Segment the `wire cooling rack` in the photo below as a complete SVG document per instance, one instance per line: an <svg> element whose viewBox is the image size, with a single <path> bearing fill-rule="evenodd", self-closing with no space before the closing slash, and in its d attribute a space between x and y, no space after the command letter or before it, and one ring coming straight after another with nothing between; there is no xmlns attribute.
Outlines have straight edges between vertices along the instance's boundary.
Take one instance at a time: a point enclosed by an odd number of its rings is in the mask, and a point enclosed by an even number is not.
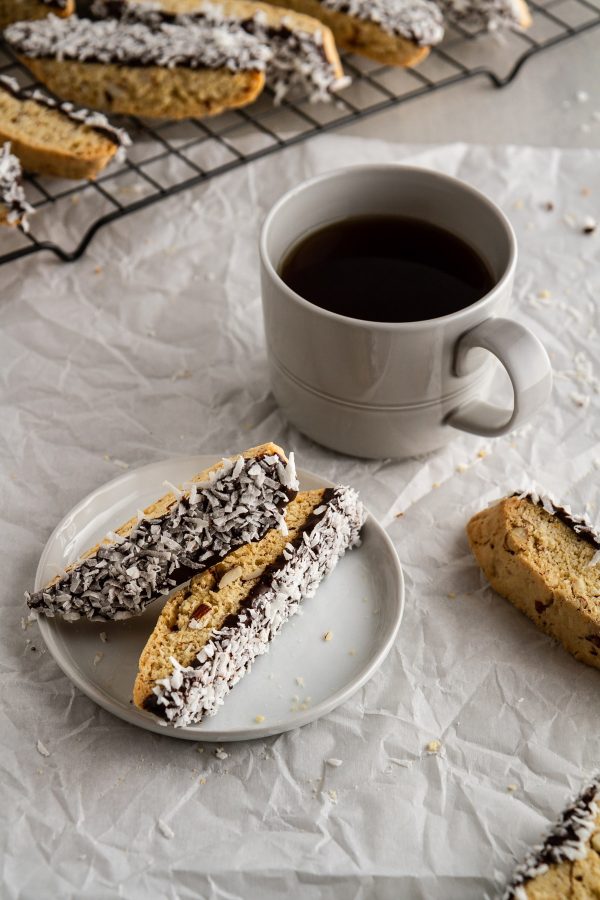
<svg viewBox="0 0 600 900"><path fill-rule="evenodd" d="M99 229L115 220L245 164L322 133L475 77L486 78L495 89L508 85L531 57L600 25L600 0L529 0L534 25L525 32L511 31L501 36L474 32L461 27L449 28L443 44L433 50L424 63L414 70L384 67L360 57L344 57L344 66L353 83L330 103L313 104L302 100L274 105L268 90L250 107L208 119L166 123L129 118L121 119L134 141L125 164L113 164L95 181L76 182L27 176L26 193L36 212L27 235L16 229L1 229L0 264L40 251L50 251L66 263L80 258ZM31 84L31 77L5 52L0 49L0 73L14 75L22 85Z"/></svg>

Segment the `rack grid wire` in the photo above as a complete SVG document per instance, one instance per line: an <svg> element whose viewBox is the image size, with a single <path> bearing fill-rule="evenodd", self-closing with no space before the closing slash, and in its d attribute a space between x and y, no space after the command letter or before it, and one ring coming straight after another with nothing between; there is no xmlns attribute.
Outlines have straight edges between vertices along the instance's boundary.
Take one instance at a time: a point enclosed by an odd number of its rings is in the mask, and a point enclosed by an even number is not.
<svg viewBox="0 0 600 900"><path fill-rule="evenodd" d="M457 25L448 28L445 40L416 70L385 67L361 57L346 56L342 62L353 83L329 103L285 100L276 107L268 89L251 107L227 112L213 119L193 119L177 122L157 122L122 116L118 122L129 131L133 144L124 163L111 165L96 181L75 182L26 175L26 192L36 212L28 235L18 229L3 229L0 265L40 251L49 251L65 263L79 259L101 227L122 217L248 163L320 134L470 79L486 78L494 89L509 85L531 57L600 25L600 0L529 0L534 23L527 31L511 30L501 35L476 32ZM0 73L15 76L22 86L33 84L30 74L4 48L0 52Z"/></svg>

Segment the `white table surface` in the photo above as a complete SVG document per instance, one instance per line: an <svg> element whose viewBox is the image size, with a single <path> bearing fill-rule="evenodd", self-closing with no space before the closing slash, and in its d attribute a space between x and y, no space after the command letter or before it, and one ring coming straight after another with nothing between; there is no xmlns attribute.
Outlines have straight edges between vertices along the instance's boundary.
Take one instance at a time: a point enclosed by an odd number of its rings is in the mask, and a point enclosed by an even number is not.
<svg viewBox="0 0 600 900"><path fill-rule="evenodd" d="M592 516L598 516L600 374L597 355L600 237L580 234L584 216L598 213L600 151L450 145L428 148L328 136L243 169L103 230L83 259L68 268L41 254L2 269L0 340L2 416L0 526L4 558L0 621L0 766L2 889L6 898L273 898L277 897L460 900L493 897L514 864L598 764L599 674L573 660L485 586L467 548L463 529L468 517L495 497L532 477ZM40 551L55 523L85 494L123 469L180 453L236 451L268 438L296 450L301 466L356 486L395 541L407 579L407 611L396 647L380 672L353 700L319 722L277 738L235 745L226 760L215 759L212 749L138 731L95 707L71 685L42 647L35 624L22 631L23 591L31 585ZM269 393L261 327L256 242L260 221L278 194L304 177L344 163L403 159L455 174L485 190L502 205L514 223L521 247L514 315L535 329L550 350L557 377L552 405L529 428L494 443L463 436L443 452L418 461L367 463L327 453L287 426ZM523 111L516 134L503 131L474 84L471 107L463 89L445 92L445 124L426 130L425 106L404 107L403 116L421 118L405 134L394 114L371 119L368 132L398 140L461 137L494 142L511 138L551 144L581 141L538 118L538 133ZM556 91L591 90L593 39L589 36L587 70L575 45L554 51ZM507 93L492 96L508 113L511 97L546 96L540 58ZM579 105L567 113L573 126L584 119ZM442 742L438 754L425 749L432 739ZM171 840L160 831L159 819L175 833ZM325 766L331 756L342 759L339 769ZM598 146L598 126L586 140ZM551 198L555 212L541 209Z"/></svg>
<svg viewBox="0 0 600 900"><path fill-rule="evenodd" d="M494 145L511 143L536 146L577 147L600 147L600 27L589 32L539 54L528 61L515 81L502 90L492 90L486 78L478 78L422 97L416 102L403 105L401 110L383 113L346 129L345 133L399 142L434 143L461 141ZM587 93L590 99L582 104L576 97L581 92Z"/></svg>

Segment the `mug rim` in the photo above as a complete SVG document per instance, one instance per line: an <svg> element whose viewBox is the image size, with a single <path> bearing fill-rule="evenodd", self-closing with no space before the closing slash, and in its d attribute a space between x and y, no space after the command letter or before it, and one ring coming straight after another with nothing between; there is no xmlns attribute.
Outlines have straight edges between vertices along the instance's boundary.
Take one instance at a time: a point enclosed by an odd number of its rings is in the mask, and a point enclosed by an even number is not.
<svg viewBox="0 0 600 900"><path fill-rule="evenodd" d="M393 163L369 163L346 166L326 172L303 181L286 192L272 205L262 225L259 241L259 254L266 271L288 298L299 305L327 319L348 324L355 327L368 327L382 331L406 329L415 330L465 318L489 304L512 277L517 260L517 244L514 230L508 218L498 205L475 187L460 179L428 167ZM382 322L345 316L318 306L291 289L281 277L272 262L267 249L267 239L274 219L284 206L304 191L322 182L345 175L369 172L391 172L399 170L406 174L411 172L443 181L468 193L495 215L505 230L509 246L509 257L503 273L490 290L475 302L461 309L443 316L408 322Z"/></svg>

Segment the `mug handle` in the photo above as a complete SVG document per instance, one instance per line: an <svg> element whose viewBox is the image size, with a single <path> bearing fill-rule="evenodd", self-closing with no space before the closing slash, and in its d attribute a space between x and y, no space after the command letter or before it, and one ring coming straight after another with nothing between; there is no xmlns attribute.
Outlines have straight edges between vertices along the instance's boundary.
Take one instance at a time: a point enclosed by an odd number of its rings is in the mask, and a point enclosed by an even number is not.
<svg viewBox="0 0 600 900"><path fill-rule="evenodd" d="M455 349L454 374L460 378L473 372L473 365L469 358L473 349L482 348L492 353L504 367L512 383L514 399L512 411L484 401L474 400L459 405L446 416L445 423L465 432L489 437L500 436L524 424L549 398L552 386L552 371L548 354L540 341L527 328L512 320L501 318L489 318L459 338Z"/></svg>

